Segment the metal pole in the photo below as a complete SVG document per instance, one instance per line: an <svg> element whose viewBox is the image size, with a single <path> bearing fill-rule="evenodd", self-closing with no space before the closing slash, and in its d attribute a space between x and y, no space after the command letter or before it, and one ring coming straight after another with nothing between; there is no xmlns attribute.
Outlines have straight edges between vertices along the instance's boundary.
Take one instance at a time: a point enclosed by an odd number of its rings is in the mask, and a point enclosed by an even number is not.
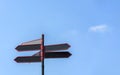
<svg viewBox="0 0 120 75"><path fill-rule="evenodd" d="M42 75L44 75L44 59L45 53L44 49L45 51L44 46L44 34L42 34L42 38L41 45L41 53L40 51L41 56L41 60L42 66L41 65L42 69Z"/></svg>

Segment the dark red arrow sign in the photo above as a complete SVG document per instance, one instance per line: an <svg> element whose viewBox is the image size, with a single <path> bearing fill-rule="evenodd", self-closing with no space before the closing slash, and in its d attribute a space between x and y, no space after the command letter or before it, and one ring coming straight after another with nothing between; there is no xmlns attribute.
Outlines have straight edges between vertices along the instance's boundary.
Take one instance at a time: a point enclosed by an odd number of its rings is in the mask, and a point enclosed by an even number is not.
<svg viewBox="0 0 120 75"><path fill-rule="evenodd" d="M37 50L41 50L40 47L41 44L32 44L28 45L20 45L16 47L16 50L19 51L30 51ZM45 51L56 50L66 50L71 46L69 44L65 43L64 44L60 44L52 45L46 45L45 47Z"/></svg>
<svg viewBox="0 0 120 75"><path fill-rule="evenodd" d="M32 56L23 56L15 58L15 61L19 63L23 63L32 62L40 62L41 60L40 61L40 56L34 55ZM45 58L67 58L71 56L72 55L68 52L46 52L45 54Z"/></svg>

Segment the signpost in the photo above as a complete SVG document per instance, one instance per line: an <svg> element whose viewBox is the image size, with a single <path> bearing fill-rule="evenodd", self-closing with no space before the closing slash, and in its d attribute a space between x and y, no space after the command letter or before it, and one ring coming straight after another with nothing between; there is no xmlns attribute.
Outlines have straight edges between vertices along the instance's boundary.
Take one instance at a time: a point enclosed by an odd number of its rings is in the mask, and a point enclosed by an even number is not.
<svg viewBox="0 0 120 75"><path fill-rule="evenodd" d="M23 63L34 62L41 62L42 66L41 64L42 71L42 75L44 75L44 59L49 58L67 58L71 56L72 54L68 52L64 51L63 52L60 50L67 50L70 46L70 45L66 43L53 45L45 45L44 47L44 34L42 34L42 38L40 39L27 42L23 43L22 44L17 46L15 49L18 51L30 51L39 50L41 51L31 56L20 56L15 58L14 60L19 63Z"/></svg>
<svg viewBox="0 0 120 75"><path fill-rule="evenodd" d="M44 75L44 59L45 55L44 42L44 34L42 34L42 40L40 41L41 43L40 47L41 51L40 53L41 57L41 59L40 59L42 63L42 75Z"/></svg>

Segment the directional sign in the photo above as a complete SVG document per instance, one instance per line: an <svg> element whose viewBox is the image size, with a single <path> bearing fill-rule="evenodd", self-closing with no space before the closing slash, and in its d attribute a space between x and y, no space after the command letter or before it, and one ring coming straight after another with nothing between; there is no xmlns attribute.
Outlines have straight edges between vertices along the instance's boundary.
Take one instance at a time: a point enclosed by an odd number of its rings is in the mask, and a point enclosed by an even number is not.
<svg viewBox="0 0 120 75"><path fill-rule="evenodd" d="M35 62L41 62L41 60L39 56L21 56L23 57L18 57L13 60L17 61L15 62L22 63Z"/></svg>
<svg viewBox="0 0 120 75"><path fill-rule="evenodd" d="M19 63L23 63L32 62L40 62L41 60L40 61L40 56L35 54L36 55L30 56L24 56L15 58L15 61ZM46 52L45 54L45 58L67 58L71 56L71 53L67 52Z"/></svg>
<svg viewBox="0 0 120 75"><path fill-rule="evenodd" d="M40 48L41 44L29 44L31 45L28 44L26 45L20 45L16 47L16 50L19 51L29 51L38 50L42 50ZM66 50L71 46L69 44L65 43L64 44L60 44L52 45L46 45L45 47L45 51L56 50Z"/></svg>
<svg viewBox="0 0 120 75"><path fill-rule="evenodd" d="M17 51L26 51L35 50L39 50L41 45L39 44L33 44L31 45L20 45L15 48Z"/></svg>
<svg viewBox="0 0 120 75"><path fill-rule="evenodd" d="M37 44L41 44L42 40L43 39L38 39L30 41L26 42L24 42L20 45L28 45Z"/></svg>
<svg viewBox="0 0 120 75"><path fill-rule="evenodd" d="M45 52L45 58L68 58L71 54L72 53L66 52ZM37 53L32 56L40 56L40 52Z"/></svg>

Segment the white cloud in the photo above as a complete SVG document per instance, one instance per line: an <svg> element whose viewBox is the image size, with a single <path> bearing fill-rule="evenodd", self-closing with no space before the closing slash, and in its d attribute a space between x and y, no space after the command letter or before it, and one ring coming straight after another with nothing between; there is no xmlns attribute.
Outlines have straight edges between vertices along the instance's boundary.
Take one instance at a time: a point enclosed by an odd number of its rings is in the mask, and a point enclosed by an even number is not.
<svg viewBox="0 0 120 75"><path fill-rule="evenodd" d="M108 27L106 24L102 24L102 25L91 26L89 29L89 31L96 32L103 32L107 31Z"/></svg>

